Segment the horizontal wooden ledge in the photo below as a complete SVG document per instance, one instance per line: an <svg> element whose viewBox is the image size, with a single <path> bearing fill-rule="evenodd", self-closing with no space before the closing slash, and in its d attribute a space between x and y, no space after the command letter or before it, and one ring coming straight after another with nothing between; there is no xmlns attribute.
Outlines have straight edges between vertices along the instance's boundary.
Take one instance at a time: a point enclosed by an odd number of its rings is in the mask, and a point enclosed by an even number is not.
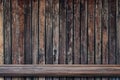
<svg viewBox="0 0 120 80"><path fill-rule="evenodd" d="M47 76L62 76L60 77L65 76L120 76L120 65L60 65L62 64L58 65L50 64L52 65L0 65L0 76L38 76L42 77Z"/></svg>

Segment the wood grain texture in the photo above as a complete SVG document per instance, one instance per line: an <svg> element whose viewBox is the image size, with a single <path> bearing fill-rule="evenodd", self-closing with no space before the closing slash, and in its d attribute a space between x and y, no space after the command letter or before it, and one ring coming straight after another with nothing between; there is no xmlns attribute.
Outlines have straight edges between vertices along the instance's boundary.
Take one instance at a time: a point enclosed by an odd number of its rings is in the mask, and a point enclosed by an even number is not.
<svg viewBox="0 0 120 80"><path fill-rule="evenodd" d="M32 28L31 34L32 32L32 44L31 42L32 48L32 58L33 56L32 61L33 64L37 64L38 62L38 29L39 31L38 26L38 0L34 0L33 2L32 0L32 26L31 30Z"/></svg>
<svg viewBox="0 0 120 80"><path fill-rule="evenodd" d="M4 63L4 59L3 48L4 50L3 45L4 45L3 42L3 5L2 1L4 0L0 0L0 64L3 64ZM0 77L0 80L4 80L4 78Z"/></svg>
<svg viewBox="0 0 120 80"><path fill-rule="evenodd" d="M95 63L97 64L101 64L101 60L102 62L101 57L102 56L101 49L101 10L102 4L101 0L96 0L95 5Z"/></svg>
<svg viewBox="0 0 120 80"><path fill-rule="evenodd" d="M52 15L52 19L53 33L53 64L58 64L59 50L59 0L54 0L52 3L52 8L53 6L52 11L53 14ZM59 78L57 77L53 77L53 80L59 80Z"/></svg>
<svg viewBox="0 0 120 80"><path fill-rule="evenodd" d="M2 0L0 0L0 64L3 64L4 62L3 49L3 7Z"/></svg>
<svg viewBox="0 0 120 80"><path fill-rule="evenodd" d="M2 76L6 75L7 76L120 76L120 65L88 65L90 66L86 65L0 65L0 75Z"/></svg>
<svg viewBox="0 0 120 80"><path fill-rule="evenodd" d="M41 64L45 64L45 0L39 0L41 1L38 0L39 8L39 17L38 15L39 19L39 38L38 36L39 40L39 48L38 59L38 63ZM39 78L39 80L45 80L45 78Z"/></svg>
<svg viewBox="0 0 120 80"><path fill-rule="evenodd" d="M102 64L108 64L108 0L103 0L102 3Z"/></svg>
<svg viewBox="0 0 120 80"><path fill-rule="evenodd" d="M12 55L11 57L12 53L12 48L11 44L12 46L11 41L11 35L12 33L11 28L12 30L11 23L11 0L4 0L3 3L3 25L4 39L4 55L5 59L4 57L4 63L7 64L11 64L12 62ZM11 80L11 77L6 77L3 79L7 80Z"/></svg>
<svg viewBox="0 0 120 80"><path fill-rule="evenodd" d="M88 39L87 30L87 1L83 0L80 0L80 18L81 32L81 47L80 45L81 51L81 61L80 59L81 62L79 63L83 64L87 64L87 59L88 61L87 56L88 58L87 53L88 49L87 44Z"/></svg>
<svg viewBox="0 0 120 80"><path fill-rule="evenodd" d="M24 29L25 33L25 36L24 34L25 40L25 48L24 49L25 55L24 60L25 58L25 64L32 64L32 50L31 47L32 49L31 40L32 42L31 36L32 34L31 33L32 29L31 31L32 23L32 19L31 21L32 17L31 19L32 15L32 9L31 11L32 7L31 3L32 4L31 2L33 1L28 0L25 0L25 4L24 2L25 6L24 11L25 11L24 18L25 21L24 22L25 29L24 27L25 31ZM29 57L28 58L28 56L29 56Z"/></svg>
<svg viewBox="0 0 120 80"><path fill-rule="evenodd" d="M65 64L66 62L66 34L65 36L66 32L66 0L62 0L58 1L60 2L60 8L59 6L60 10L60 16L59 14L60 22L60 27L59 40L59 63L61 64Z"/></svg>
<svg viewBox="0 0 120 80"><path fill-rule="evenodd" d="M52 64L53 62L53 43L52 45L53 41L52 39L53 37L53 33L52 28L53 30L52 21L52 0L46 0L46 4L45 11L46 15L45 13L46 17L45 15L46 19L46 29L45 27L46 31L45 29L46 33L46 57L45 55L46 59L46 64Z"/></svg>
<svg viewBox="0 0 120 80"><path fill-rule="evenodd" d="M46 56L45 57L45 63L48 64L53 64L53 29L52 18L53 20L52 16L53 18L52 13L53 15L52 8L53 8L52 5L53 0L46 0L45 14L45 24L46 22L45 28L46 34L45 32L46 36L45 34L46 38L45 36L46 40L45 45L46 52L45 53ZM51 80L54 78L50 77L46 77L46 79L44 80Z"/></svg>
<svg viewBox="0 0 120 80"><path fill-rule="evenodd" d="M24 24L23 26L24 22L24 12L23 5L23 1L19 2L21 1L16 0L12 0L12 37L11 35L12 39L12 64L23 64L24 62ZM17 79L22 80L23 80L22 76L21 78L12 78L12 80L19 80Z"/></svg>
<svg viewBox="0 0 120 80"><path fill-rule="evenodd" d="M73 44L74 48L74 56L73 54L74 58L73 63L75 64L79 64L80 62L80 41L81 43L80 38L80 0L77 0L73 2L74 4L74 15L73 13L74 17L73 15L74 19L74 38L73 42L74 40L74 46Z"/></svg>
<svg viewBox="0 0 120 80"><path fill-rule="evenodd" d="M39 3L39 56L38 54L39 61L38 59L39 63L40 64L45 64L45 0L40 0Z"/></svg>
<svg viewBox="0 0 120 80"><path fill-rule="evenodd" d="M116 0L116 8L117 6L116 10L117 8L116 13L116 20L117 32L117 50L116 54L117 52L116 57L116 63L119 64L120 64L120 57L119 59L120 55L120 34L119 36L120 32L120 1L118 0Z"/></svg>
<svg viewBox="0 0 120 80"><path fill-rule="evenodd" d="M61 64L66 64L66 56L67 58L66 53L66 34L65 36L66 32L66 6L67 8L66 4L66 0L59 0L59 11L60 9L59 14L59 58L57 59L59 59L58 63ZM66 80L66 78L64 77L60 77L60 79L58 80Z"/></svg>
<svg viewBox="0 0 120 80"><path fill-rule="evenodd" d="M53 31L53 62L54 64L58 64L58 60L59 50L59 0L54 0L53 3L53 13L52 17L53 15L52 19L53 23L52 21Z"/></svg>
<svg viewBox="0 0 120 80"><path fill-rule="evenodd" d="M115 64L115 60L116 56L115 58L116 50L116 17L115 19L116 13L116 1L112 0L108 0L108 21L109 25L108 23L109 28L108 30L109 32L108 33L109 37L108 35L109 41L109 46L108 50L109 48L108 52L109 54L108 53L109 58L108 62L109 60L109 64Z"/></svg>
<svg viewBox="0 0 120 80"><path fill-rule="evenodd" d="M66 15L66 19L67 17L66 24L66 55L67 53L66 57L67 55L66 60L67 60L66 63L68 64L72 64L73 62L73 0L67 0L67 4L66 2L67 5L66 4L67 7L67 8L66 12L67 10Z"/></svg>
<svg viewBox="0 0 120 80"><path fill-rule="evenodd" d="M89 0L88 3L88 24L87 22L88 28L88 64L94 64L95 60L94 62L94 51L95 47L94 46L95 44L94 41L95 43L94 38L95 33L94 35L95 31L94 33L95 30L94 29L95 24L94 26L94 6L95 0Z"/></svg>

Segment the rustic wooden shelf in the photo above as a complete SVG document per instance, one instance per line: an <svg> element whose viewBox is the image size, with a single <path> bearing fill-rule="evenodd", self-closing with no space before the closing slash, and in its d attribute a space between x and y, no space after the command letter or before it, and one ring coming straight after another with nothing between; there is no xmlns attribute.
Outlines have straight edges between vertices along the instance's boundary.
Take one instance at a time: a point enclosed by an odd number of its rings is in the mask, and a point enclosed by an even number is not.
<svg viewBox="0 0 120 80"><path fill-rule="evenodd" d="M55 65L51 64L53 65L0 65L0 76L42 76L40 77L49 76L120 76L120 65Z"/></svg>

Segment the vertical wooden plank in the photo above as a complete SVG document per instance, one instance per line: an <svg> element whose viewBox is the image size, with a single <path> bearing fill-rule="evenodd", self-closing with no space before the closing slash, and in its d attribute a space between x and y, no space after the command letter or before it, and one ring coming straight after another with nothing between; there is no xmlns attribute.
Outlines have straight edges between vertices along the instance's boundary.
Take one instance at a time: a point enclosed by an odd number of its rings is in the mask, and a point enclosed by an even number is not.
<svg viewBox="0 0 120 80"><path fill-rule="evenodd" d="M95 63L97 64L101 64L101 54L102 56L101 49L101 6L102 8L101 4L102 6L101 0L96 0L95 5Z"/></svg>
<svg viewBox="0 0 120 80"><path fill-rule="evenodd" d="M24 27L25 34L24 35L25 41L24 45L25 44L24 50L25 56L24 58L25 64L32 64L32 41L31 43L32 40L31 35L32 37L32 33L30 32L32 32L31 27L32 29L32 0L24 0L25 4L24 2L25 5L23 6L25 7L24 10L25 14L24 15L24 25L25 29ZM26 77L26 80L30 80L33 78L30 77Z"/></svg>
<svg viewBox="0 0 120 80"><path fill-rule="evenodd" d="M32 54L33 58L32 59L33 61L32 62L33 64L37 64L38 62L38 0L33 0L32 3L32 29L31 27L32 31Z"/></svg>
<svg viewBox="0 0 120 80"><path fill-rule="evenodd" d="M12 39L12 63L15 64L19 64L19 54L20 56L19 44L18 43L20 42L18 41L20 32L19 31L19 26L20 28L19 24L18 15L19 17L18 12L18 1L16 0L12 0L12 37L11 35Z"/></svg>
<svg viewBox="0 0 120 80"><path fill-rule="evenodd" d="M39 64L45 64L45 0L38 0L39 6L39 37L38 35L39 41L39 48L38 61ZM39 80L45 80L45 78L39 78Z"/></svg>
<svg viewBox="0 0 120 80"><path fill-rule="evenodd" d="M66 55L67 53L66 61L67 59L66 63L68 64L72 64L73 62L73 56L72 58L73 54L73 0L67 0L67 11L66 9L67 13L66 11L67 15L66 26Z"/></svg>
<svg viewBox="0 0 120 80"><path fill-rule="evenodd" d="M5 63L3 61L3 5L2 0L0 0L0 64L1 64Z"/></svg>
<svg viewBox="0 0 120 80"><path fill-rule="evenodd" d="M80 36L80 0L74 0L76 1L73 0L73 20L74 20L73 24L74 28L73 26L74 34L74 38L73 36L74 40L73 38L74 46L73 44L74 49L73 47L74 52L73 56L74 58L73 63L75 64L79 64L80 62L80 41L81 43ZM74 80L79 80L80 78L79 77L75 77Z"/></svg>
<svg viewBox="0 0 120 80"><path fill-rule="evenodd" d="M53 10L52 15L52 19L53 33L53 64L58 64L59 48L59 0L54 0L52 3L52 8L53 6L52 10L53 8L52 12ZM53 80L59 80L59 78L55 77L54 76Z"/></svg>
<svg viewBox="0 0 120 80"><path fill-rule="evenodd" d="M3 0L3 23L4 37L4 55L5 59L4 57L4 63L7 64L11 64L12 62L12 57L11 56L12 52L11 39L11 32L12 34L11 29L11 0ZM5 80L11 80L11 78L9 77L5 77Z"/></svg>
<svg viewBox="0 0 120 80"><path fill-rule="evenodd" d="M53 29L53 60L54 58L53 62L54 64L58 64L58 60L59 50L59 0L54 0L53 3L53 14L51 15L53 15L52 19L53 17L53 23L52 21L53 25L52 23Z"/></svg>
<svg viewBox="0 0 120 80"><path fill-rule="evenodd" d="M88 3L88 64L94 64L94 48L95 50L94 45L95 45L94 42L94 4L95 0L89 0Z"/></svg>
<svg viewBox="0 0 120 80"><path fill-rule="evenodd" d="M66 32L66 0L59 0L59 8L60 12L59 19L60 24L59 27L60 25L59 32L60 30L59 35L59 59L58 57L59 61L59 64L65 64L66 62L66 34L65 36ZM64 78L60 78L60 80L66 80L65 76Z"/></svg>
<svg viewBox="0 0 120 80"><path fill-rule="evenodd" d="M20 53L19 58L19 62L20 64L24 64L24 0L19 0L21 1L18 0L18 6L19 4L18 10L19 16L18 17L19 23L18 27L19 25L19 34L20 32L19 37L19 43L18 41Z"/></svg>
<svg viewBox="0 0 120 80"><path fill-rule="evenodd" d="M101 31L102 45L102 64L108 64L108 0L102 0L102 12L101 23L102 27L101 25L102 29ZM108 78L103 77L102 80L108 80Z"/></svg>
<svg viewBox="0 0 120 80"><path fill-rule="evenodd" d="M72 63L76 64L79 64L80 62L80 0L76 0L72 3L74 3L74 56L73 54L74 58L74 62Z"/></svg>
<svg viewBox="0 0 120 80"><path fill-rule="evenodd" d="M31 64L32 62L32 58L31 47L32 49L31 44L31 30L32 32L31 27L31 21L32 23L31 19L31 15L32 17L31 12L31 8L32 10L31 5L31 1L27 0L25 0L25 12L24 16L25 22L24 21L25 31L25 36L24 34L25 40L25 50L24 48L25 54L25 64ZM28 58L28 56L29 56L29 57Z"/></svg>
<svg viewBox="0 0 120 80"><path fill-rule="evenodd" d="M3 0L0 0L0 64L3 64L4 62L3 49ZM5 78L1 78L0 76L0 80L3 80Z"/></svg>
<svg viewBox="0 0 120 80"><path fill-rule="evenodd" d="M88 49L87 44L88 39L87 35L88 37L87 32L87 14L88 10L87 12L88 6L87 8L88 4L87 6L88 1L86 0L80 0L80 21L81 33L81 37L80 35L81 39L80 37L81 41L80 39L81 43L80 48L81 53L80 56L81 54L80 59L80 63L83 64L87 64L87 58L88 54L87 56ZM83 77L81 77L81 80L87 80L87 78Z"/></svg>
<svg viewBox="0 0 120 80"><path fill-rule="evenodd" d="M101 15L102 1L100 0L95 0L95 64L101 64L102 63L101 60L102 62L101 58L102 56L101 49L102 51L101 46L102 48L101 43L101 39L102 41L101 36ZM101 77L96 77L95 80L101 80Z"/></svg>
<svg viewBox="0 0 120 80"><path fill-rule="evenodd" d="M80 47L81 53L81 58L80 56L81 60L80 59L81 62L79 63L83 64L87 64L87 58L88 54L87 56L88 49L87 44L88 39L87 30L87 7L88 9L87 4L87 0L80 0L80 19L81 33L81 37L80 35L81 39L81 43ZM87 78L83 77L82 76L81 80L87 80Z"/></svg>
<svg viewBox="0 0 120 80"><path fill-rule="evenodd" d="M53 0L46 0L46 4L45 13L46 17L45 15L46 19L45 18L46 22L46 28L45 26L46 30L45 28L46 34L45 38L46 40L46 45L45 43L46 49L46 54L45 59L46 57L45 61L46 59L46 64L53 64L53 32L52 28L53 30L52 21L52 4ZM52 78L50 77L46 77L46 80L52 80Z"/></svg>
<svg viewBox="0 0 120 80"><path fill-rule="evenodd" d="M116 57L115 54L116 56L116 1L114 0L108 0L108 24L109 22L108 27L109 25L108 33L109 37L108 35L109 40L108 38L109 42L107 43L109 43L108 54L109 52L108 57L108 63L111 64L115 64L116 62L115 63L116 59L115 61ZM113 78L110 78L110 80L115 80L114 76Z"/></svg>
<svg viewBox="0 0 120 80"><path fill-rule="evenodd" d="M87 1L85 0L80 0L80 9L81 7L80 12L80 18L81 32L81 50L80 48L81 52L81 64L87 64L87 39L88 41L87 33Z"/></svg>
<svg viewBox="0 0 120 80"><path fill-rule="evenodd" d="M59 1L60 7L60 13L59 18L60 16L60 27L59 40L60 38L59 43L59 64L65 64L66 62L66 34L65 36L66 32L66 0L61 0Z"/></svg>
<svg viewBox="0 0 120 80"><path fill-rule="evenodd" d="M38 64L38 44L39 46L38 41L38 37L39 39L38 34L38 29L39 31L38 26L38 0L32 0L32 28L31 26L32 32L31 30L32 37L31 35L32 39L32 43L31 41L32 49L32 64ZM32 79L37 80L38 80L38 77L35 77Z"/></svg>
<svg viewBox="0 0 120 80"><path fill-rule="evenodd" d="M120 64L120 0L116 0L116 10L117 8L116 13L116 20L117 32L117 51L116 54L117 52L116 57L116 63L119 64Z"/></svg>
<svg viewBox="0 0 120 80"><path fill-rule="evenodd" d="M23 1L21 0L21 2L19 1L18 3L18 0L12 0L12 37L11 35L12 39L12 63L15 64L23 64L24 60L24 18L23 20L24 16L23 18L24 12L23 5ZM13 80L22 79L22 77L20 78L13 78ZM22 6L19 6L20 5Z"/></svg>
<svg viewBox="0 0 120 80"><path fill-rule="evenodd" d="M67 10L66 15L67 13L66 17L67 21L66 19L66 63L68 64L72 64L74 60L72 59L74 59L73 56L74 56L73 53L74 49L73 51L74 47L73 41L74 37L73 39L74 35L73 37L74 33L73 30L74 32L73 25L73 0L67 0L67 6L66 4L67 8L66 12ZM70 77L65 79L69 80L72 80L74 78Z"/></svg>
<svg viewBox="0 0 120 80"><path fill-rule="evenodd" d="M102 3L102 19L101 17L102 21L101 20L102 23L102 64L108 64L108 0L103 0Z"/></svg>
<svg viewBox="0 0 120 80"><path fill-rule="evenodd" d="M116 57L116 64L118 64L119 66L120 62L120 0L116 0L116 25L117 29L116 27L117 31L116 29L117 37L117 44ZM117 77L116 80L120 80L120 77Z"/></svg>
<svg viewBox="0 0 120 80"><path fill-rule="evenodd" d="M94 18L94 14L95 16L94 12L95 8L94 10L95 6L95 0L88 0L88 16L87 21L88 21L87 25L89 26L87 26L88 32L87 33L88 37L87 35L88 39L88 54L87 52L88 58L88 64L94 64L95 60L94 62L95 54L94 56L95 52L95 31ZM94 80L94 78L92 77L90 78L87 79L89 80Z"/></svg>
<svg viewBox="0 0 120 80"><path fill-rule="evenodd" d="M115 42L116 38L116 33L115 35L116 31L116 17L115 19L116 13L116 1L114 0L108 0L108 11L109 15L108 13L109 18L108 16L109 20L108 18L109 23L108 21L109 25L108 23L109 27L109 33L108 31L109 37L108 35L109 39L109 52L108 50L109 56L109 64L114 64L115 62L115 58L116 50L115 52L116 49L115 44L116 46Z"/></svg>
<svg viewBox="0 0 120 80"><path fill-rule="evenodd" d="M52 39L53 35L52 30L52 0L48 1L50 0L46 0L46 13L45 11L46 17L46 64L52 64L53 62L53 49L52 51L53 46L52 43L53 43Z"/></svg>

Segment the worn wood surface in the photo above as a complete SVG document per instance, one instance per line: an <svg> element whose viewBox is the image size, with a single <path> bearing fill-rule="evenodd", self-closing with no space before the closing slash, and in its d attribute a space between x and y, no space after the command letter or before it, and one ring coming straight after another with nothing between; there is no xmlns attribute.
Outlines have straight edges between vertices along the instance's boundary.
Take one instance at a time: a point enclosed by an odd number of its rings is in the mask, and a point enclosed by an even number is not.
<svg viewBox="0 0 120 80"><path fill-rule="evenodd" d="M69 64L67 65L76 64L120 64L120 34L119 27L120 19L119 21L120 4L119 0L0 0L0 63L3 64L3 63L8 64ZM68 77L70 78L62 77L58 78L52 77L46 78L48 80L67 80L80 80L78 79L85 80L109 80L107 79L114 80L119 80L120 78L116 77L111 78L105 77L96 77L98 78L93 77L89 78L85 77ZM23 78L28 80L33 79L38 79L38 78L34 78L30 77L31 78ZM40 80L45 80L45 78L39 78ZM7 79L12 79L10 78L4 78ZM21 78L15 78L18 79L23 79Z"/></svg>
<svg viewBox="0 0 120 80"><path fill-rule="evenodd" d="M120 76L120 66L118 65L1 65L0 68L0 76L6 76L4 75L9 76Z"/></svg>

